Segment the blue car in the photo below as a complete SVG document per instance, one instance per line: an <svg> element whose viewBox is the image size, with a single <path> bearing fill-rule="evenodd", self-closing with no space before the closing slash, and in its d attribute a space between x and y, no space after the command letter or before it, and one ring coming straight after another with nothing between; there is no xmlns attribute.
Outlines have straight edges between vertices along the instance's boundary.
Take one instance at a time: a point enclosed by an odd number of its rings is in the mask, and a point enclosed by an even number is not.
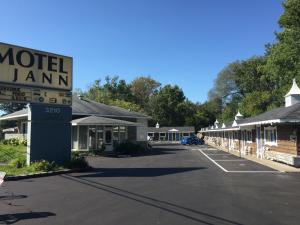
<svg viewBox="0 0 300 225"><path fill-rule="evenodd" d="M204 144L204 141L195 136L190 136L192 137L183 137L181 140L181 144L184 145L200 145Z"/></svg>

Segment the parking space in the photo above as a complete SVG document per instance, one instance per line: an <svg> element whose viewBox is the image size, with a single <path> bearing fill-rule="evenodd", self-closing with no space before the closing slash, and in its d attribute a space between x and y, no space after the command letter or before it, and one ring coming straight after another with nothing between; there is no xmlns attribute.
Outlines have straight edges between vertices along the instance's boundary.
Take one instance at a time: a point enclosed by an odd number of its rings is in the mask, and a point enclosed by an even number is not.
<svg viewBox="0 0 300 225"><path fill-rule="evenodd" d="M210 146L205 145L201 145L203 146L192 147L192 150L196 150L200 152L210 161L218 167L223 171L227 173L269 173L276 173L280 171L278 171L268 167L238 156L231 154L227 152L216 149Z"/></svg>

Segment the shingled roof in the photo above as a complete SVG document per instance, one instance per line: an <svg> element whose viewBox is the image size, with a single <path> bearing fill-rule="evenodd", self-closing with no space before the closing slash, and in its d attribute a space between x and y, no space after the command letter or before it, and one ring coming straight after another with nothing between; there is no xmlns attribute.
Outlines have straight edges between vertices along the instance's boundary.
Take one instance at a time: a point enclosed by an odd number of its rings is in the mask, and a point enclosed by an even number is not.
<svg viewBox="0 0 300 225"><path fill-rule="evenodd" d="M279 107L256 116L238 120L236 120L237 124L238 125L234 127L232 126L233 122L227 123L226 124L226 128L207 128L200 131L213 131L222 130L239 129L239 127L252 125L259 124L281 123L286 123L293 122L300 123L300 103L298 103L288 107Z"/></svg>
<svg viewBox="0 0 300 225"><path fill-rule="evenodd" d="M239 125L243 126L244 125L254 123L252 124L273 122L275 123L278 122L300 122L300 103L298 103L288 107L282 107L271 110L253 117L247 118L240 121L239 120Z"/></svg>
<svg viewBox="0 0 300 225"><path fill-rule="evenodd" d="M125 109L115 106L111 106L100 103L84 98L78 98L77 96L73 96L72 111L72 115L78 115L82 116L93 115L106 117L127 118L151 118L143 114ZM10 114L8 114L0 117L0 120L11 120L19 118L27 118L28 111L27 109L23 109Z"/></svg>
<svg viewBox="0 0 300 225"><path fill-rule="evenodd" d="M127 121L114 119L102 117L94 116L90 116L82 118L72 120L72 124L75 125L105 125L116 126L120 125L121 126L141 126L140 124Z"/></svg>
<svg viewBox="0 0 300 225"><path fill-rule="evenodd" d="M153 133L160 132L174 132L172 131L177 130L179 132L195 132L195 128L191 126L188 126L184 127L162 127L158 128L154 127L148 127L148 132L155 132Z"/></svg>
<svg viewBox="0 0 300 225"><path fill-rule="evenodd" d="M132 111L115 106L111 106L101 103L96 102L85 98L78 98L77 96L73 96L72 113L74 115L95 115L102 116L117 117L138 118L149 118L146 115Z"/></svg>

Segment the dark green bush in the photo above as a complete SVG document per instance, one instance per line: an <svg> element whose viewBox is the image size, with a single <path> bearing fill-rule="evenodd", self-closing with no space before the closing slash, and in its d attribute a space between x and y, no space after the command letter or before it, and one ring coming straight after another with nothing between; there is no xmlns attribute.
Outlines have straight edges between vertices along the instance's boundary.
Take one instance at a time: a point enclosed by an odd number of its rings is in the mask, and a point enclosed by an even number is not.
<svg viewBox="0 0 300 225"><path fill-rule="evenodd" d="M82 156L81 156L79 152L72 152L71 155L71 160L68 167L71 168L77 168L75 169L82 168L89 168L89 165L85 158Z"/></svg>
<svg viewBox="0 0 300 225"><path fill-rule="evenodd" d="M54 164L56 163L52 162L51 163L45 160L40 160L42 161L37 161L32 163L30 166L31 167L32 167L34 171L43 171L45 172L55 170L56 165Z"/></svg>
<svg viewBox="0 0 300 225"><path fill-rule="evenodd" d="M137 154L145 151L144 147L138 144L128 141L125 142L121 143L116 146L114 150L117 154L121 154L132 155Z"/></svg>
<svg viewBox="0 0 300 225"><path fill-rule="evenodd" d="M2 141L3 144L6 145L18 146L21 145L27 146L27 140L23 139L15 138L10 138L12 139L7 139Z"/></svg>
<svg viewBox="0 0 300 225"><path fill-rule="evenodd" d="M90 150L89 152L93 155L102 155L105 150L105 144L102 144L101 148L99 149Z"/></svg>

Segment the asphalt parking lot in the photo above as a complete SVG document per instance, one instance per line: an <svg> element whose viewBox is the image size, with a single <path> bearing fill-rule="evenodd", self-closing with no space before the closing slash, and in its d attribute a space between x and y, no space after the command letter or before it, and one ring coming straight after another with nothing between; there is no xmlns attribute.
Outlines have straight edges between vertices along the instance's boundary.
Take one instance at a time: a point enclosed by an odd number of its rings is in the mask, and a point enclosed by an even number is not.
<svg viewBox="0 0 300 225"><path fill-rule="evenodd" d="M119 158L99 157L89 158L90 164L96 169L83 173L75 173L31 179L5 182L0 191L0 224L49 224L54 225L64 224L143 225L164 224L168 225L199 224L213 225L226 224L244 225L263 224L281 224L294 225L299 224L300 218L299 210L300 206L300 174L280 173L251 162L244 161L213 149L206 146L202 146L196 150L195 146L165 145L157 145L149 153L134 157ZM239 171L244 170L257 172L225 172L202 153L204 153L228 171ZM233 159L237 161L217 161Z"/></svg>
<svg viewBox="0 0 300 225"><path fill-rule="evenodd" d="M194 147L191 149L200 151L203 155L222 170L225 172L234 173L253 173L276 172L280 172L271 168L257 163L235 155L229 153L224 151L218 150L209 146L205 145L202 146L200 146Z"/></svg>

